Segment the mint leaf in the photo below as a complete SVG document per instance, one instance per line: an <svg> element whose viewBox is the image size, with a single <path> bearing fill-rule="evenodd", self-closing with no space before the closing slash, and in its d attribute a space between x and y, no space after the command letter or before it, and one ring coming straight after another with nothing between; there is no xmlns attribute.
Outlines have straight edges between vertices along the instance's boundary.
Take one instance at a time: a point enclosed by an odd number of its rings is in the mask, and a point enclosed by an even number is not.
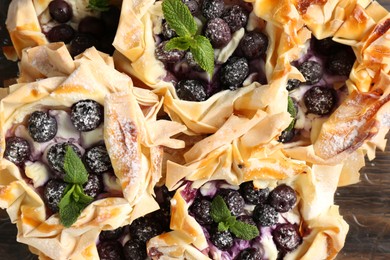
<svg viewBox="0 0 390 260"><path fill-rule="evenodd" d="M102 11L108 11L109 9L109 0L89 0L88 8L93 9L91 10Z"/></svg>
<svg viewBox="0 0 390 260"><path fill-rule="evenodd" d="M65 173L64 181L69 183L80 184L84 184L88 179L88 173L82 161L78 156L71 146L67 146L66 148L66 152L64 162L64 168L66 175Z"/></svg>
<svg viewBox="0 0 390 260"><path fill-rule="evenodd" d="M223 232L223 231L227 231L229 228L229 227L228 223L223 222L219 222L218 225L218 231Z"/></svg>
<svg viewBox="0 0 390 260"><path fill-rule="evenodd" d="M290 124L285 130L285 131L289 131L293 129L295 125L295 120L297 113L294 103L291 97L289 95L288 97L288 106L287 110L290 114L293 119Z"/></svg>
<svg viewBox="0 0 390 260"><path fill-rule="evenodd" d="M258 236L259 235L259 231L257 227L253 225L248 224L240 221L235 221L235 223L229 227L229 229L233 234L239 238L246 240L250 240Z"/></svg>
<svg viewBox="0 0 390 260"><path fill-rule="evenodd" d="M174 37L176 38L172 38L165 46L165 49L169 51L170 50L176 49L181 50L187 50L190 46L191 42L193 41L191 37Z"/></svg>
<svg viewBox="0 0 390 260"><path fill-rule="evenodd" d="M180 0L165 0L162 4L162 8L164 16L170 27L175 30L178 35L182 37L190 37L196 34L198 28L194 18L191 13L187 6Z"/></svg>
<svg viewBox="0 0 390 260"><path fill-rule="evenodd" d="M89 204L93 201L93 197L91 197L85 194L82 186L78 184L75 184L75 186L76 186L74 191L73 196L76 202L83 203L84 204ZM76 195L78 199L77 202L76 200Z"/></svg>
<svg viewBox="0 0 390 260"><path fill-rule="evenodd" d="M231 217L231 213L228 208L225 202L221 196L219 195L213 199L211 206L211 216L215 222L219 223L220 222L226 221Z"/></svg>
<svg viewBox="0 0 390 260"><path fill-rule="evenodd" d="M190 47L190 50L195 60L200 66L203 69L210 75L212 75L214 71L214 51L212 46L209 40L205 37L201 35L196 35L193 42Z"/></svg>
<svg viewBox="0 0 390 260"><path fill-rule="evenodd" d="M224 220L223 221L218 223L218 231L225 231L229 229L230 229L230 227L234 225L236 222L237 221L235 216L230 216Z"/></svg>

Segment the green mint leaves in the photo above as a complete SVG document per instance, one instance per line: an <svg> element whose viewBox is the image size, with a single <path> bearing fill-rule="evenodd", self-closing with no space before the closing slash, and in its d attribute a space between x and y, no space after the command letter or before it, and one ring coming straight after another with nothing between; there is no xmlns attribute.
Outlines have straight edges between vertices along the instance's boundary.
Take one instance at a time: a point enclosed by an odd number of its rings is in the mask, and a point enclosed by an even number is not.
<svg viewBox="0 0 390 260"><path fill-rule="evenodd" d="M91 10L102 11L108 11L109 9L109 0L89 0L88 8L93 9Z"/></svg>
<svg viewBox="0 0 390 260"><path fill-rule="evenodd" d="M218 223L218 231L225 231L229 230L232 233L239 238L246 240L250 240L254 238L259 235L259 231L257 227L237 220L235 216L232 216L230 211L227 206L222 197L218 195L213 199L211 207L211 216L214 221Z"/></svg>
<svg viewBox="0 0 390 260"><path fill-rule="evenodd" d="M200 35L196 35L198 28L194 18L186 5L180 0L164 0L162 7L164 17L172 29L175 30L178 36L170 40L165 47L168 50L176 49L181 50L190 50L195 60L199 65L203 69L210 75L212 75L214 71L214 51L210 42L206 37Z"/></svg>
<svg viewBox="0 0 390 260"><path fill-rule="evenodd" d="M66 151L64 165L65 175L64 179L68 184L67 188L65 189L64 194L59 204L59 210L60 220L62 224L66 227L70 227L77 219L81 213L84 208L93 201L93 198L85 194L82 185L87 182L88 178L88 173L83 164L81 160L70 146L66 146Z"/></svg>
<svg viewBox="0 0 390 260"><path fill-rule="evenodd" d="M297 114L296 107L295 109L294 103L291 97L289 95L288 97L288 106L287 110L290 114L293 119L289 126L284 130L286 131L290 131L294 128Z"/></svg>

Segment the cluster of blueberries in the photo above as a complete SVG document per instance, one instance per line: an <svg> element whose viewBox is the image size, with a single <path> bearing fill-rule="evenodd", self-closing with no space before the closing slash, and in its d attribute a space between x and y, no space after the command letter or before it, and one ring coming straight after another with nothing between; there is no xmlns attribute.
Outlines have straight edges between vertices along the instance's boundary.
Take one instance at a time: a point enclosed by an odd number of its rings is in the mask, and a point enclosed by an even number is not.
<svg viewBox="0 0 390 260"><path fill-rule="evenodd" d="M109 10L100 13L100 18L92 16L88 16L83 18L78 25L77 31L76 32L69 23L73 16L72 6L64 0L52 0L49 5L49 11L52 19L59 23L47 32L45 32L47 37L50 42L63 42L67 44L70 43L70 51L73 57L81 53L88 48L94 46L99 50L106 53L111 54L115 51L112 45L119 22L120 10L114 6L110 6Z"/></svg>
<svg viewBox="0 0 390 260"><path fill-rule="evenodd" d="M254 187L253 182L246 182L240 185L239 190L235 190L222 188L218 189L216 194L204 196L198 191L193 203L190 207L190 213L204 228L207 232L211 243L219 249L228 252L233 252L235 241L239 240L229 231L218 231L218 225L213 220L211 213L212 198L219 195L223 198L232 215L237 217L237 220L256 226L259 230L263 227L270 227L272 231L273 240L279 251L279 254L282 256L298 247L302 240L297 225L288 222L280 223L280 213L285 213L291 210L295 205L297 201L297 196L295 190L286 184L281 184L271 191L267 188L263 189L258 189ZM250 241L250 246L242 251L236 256L235 260L254 260L263 258L263 249L258 244L258 237ZM248 205L255 206L253 211L248 210Z"/></svg>
<svg viewBox="0 0 390 260"><path fill-rule="evenodd" d="M167 22L163 21L162 28L162 33L158 36L163 40L157 45L155 53L157 59L163 62L170 76L167 78L174 83L179 98L183 100L192 101L204 101L212 95L225 89L235 90L241 86L250 73L261 73L258 66L254 65L252 61L258 60L263 57L266 52L268 45L268 39L265 34L257 30L251 31L246 31L237 48L231 57L223 64L215 64L215 72L210 82L209 78L201 74L203 71L194 59L191 51L172 50L168 51L164 49L166 44L172 38L177 36L174 30L170 28ZM233 5L225 6L224 0L183 0L183 3L187 5L193 16L202 21L202 34L209 39L214 49L219 49L225 47L231 40L234 33L240 29L246 27L248 21L248 17L252 7L244 3L241 5ZM180 69L177 69L179 63Z"/></svg>

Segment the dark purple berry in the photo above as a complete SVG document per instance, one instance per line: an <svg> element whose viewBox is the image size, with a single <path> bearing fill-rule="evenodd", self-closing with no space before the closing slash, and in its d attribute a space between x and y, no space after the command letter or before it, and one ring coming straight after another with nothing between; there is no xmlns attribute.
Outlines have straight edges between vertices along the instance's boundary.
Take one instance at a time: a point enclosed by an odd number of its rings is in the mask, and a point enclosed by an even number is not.
<svg viewBox="0 0 390 260"><path fill-rule="evenodd" d="M85 163L89 170L90 170L94 173L99 174L109 171L112 167L112 166L109 155L105 146L106 145L98 145L86 150L86 151L83 157Z"/></svg>
<svg viewBox="0 0 390 260"><path fill-rule="evenodd" d="M219 18L214 18L210 20L209 20L206 25L204 30L204 34L210 41L210 42L214 48L221 48L227 45L230 41L232 37L229 26L228 25L223 19Z"/></svg>
<svg viewBox="0 0 390 260"><path fill-rule="evenodd" d="M177 35L175 31L171 28L170 27L169 25L165 20L162 24L162 34L165 40L168 40L172 38L177 37Z"/></svg>
<svg viewBox="0 0 390 260"><path fill-rule="evenodd" d="M176 92L179 98L183 100L190 101L196 101L198 102L203 101L207 99L207 95L205 89L203 85L200 81L196 80L180 80L176 86Z"/></svg>
<svg viewBox="0 0 390 260"><path fill-rule="evenodd" d="M81 153L78 147L75 145L71 143L67 142L62 142L64 143L58 143L51 146L48 150L47 155L46 153L46 158L51 169L59 173L60 173L58 177L63 178L64 176L64 163L66 151L66 147L69 146L74 150L79 157L81 157Z"/></svg>
<svg viewBox="0 0 390 260"><path fill-rule="evenodd" d="M188 51L185 55L185 59L188 65L192 70L199 71L199 72L204 71L200 66L195 60L193 56L192 52Z"/></svg>
<svg viewBox="0 0 390 260"><path fill-rule="evenodd" d="M161 61L165 63L175 63L179 61L184 57L185 53L185 51L177 50L178 49L169 50L169 51L165 49L165 47L168 41L163 41L165 42L161 42L157 47L155 51L156 58Z"/></svg>
<svg viewBox="0 0 390 260"><path fill-rule="evenodd" d="M305 84L312 85L320 81L323 75L323 70L322 66L318 62L312 61L306 61L299 66L298 69L302 74L304 77L306 81Z"/></svg>
<svg viewBox="0 0 390 260"><path fill-rule="evenodd" d="M244 199L239 192L235 190L221 189L218 193L223 199L227 205L232 215L237 216L241 215L241 214L244 210L245 203Z"/></svg>
<svg viewBox="0 0 390 260"><path fill-rule="evenodd" d="M327 87L318 86L314 86L304 93L304 102L307 109L308 113L312 113L318 115L326 115L330 113L336 105L337 99L337 93L333 88Z"/></svg>
<svg viewBox="0 0 390 260"><path fill-rule="evenodd" d="M102 231L101 232L99 236L99 240L102 241L115 240L122 236L123 232L123 227L120 227L114 230L110 230Z"/></svg>
<svg viewBox="0 0 390 260"><path fill-rule="evenodd" d="M93 36L89 34L77 34L71 42L70 45L70 52L72 56L76 56L81 53L85 51L87 49L93 46L97 46L99 44L98 43L97 39Z"/></svg>
<svg viewBox="0 0 390 260"><path fill-rule="evenodd" d="M88 180L83 186L83 187L85 194L93 198L96 198L103 190L104 184L102 179L101 176L100 176L93 174L89 174L88 176Z"/></svg>
<svg viewBox="0 0 390 260"><path fill-rule="evenodd" d="M58 129L57 124L55 117L51 116L47 113L42 111L34 111L30 116L28 122L28 130L30 135L33 139L35 141L40 143L49 141L55 137Z"/></svg>
<svg viewBox="0 0 390 260"><path fill-rule="evenodd" d="M96 17L90 16L85 16L80 22L78 26L78 31L79 33L88 34L95 35L93 36L99 37L103 35L104 33L104 21Z"/></svg>
<svg viewBox="0 0 390 260"><path fill-rule="evenodd" d="M256 224L251 216L245 215L241 215L236 218L237 220L245 223L251 225L256 226Z"/></svg>
<svg viewBox="0 0 390 260"><path fill-rule="evenodd" d="M4 158L15 164L19 165L23 163L30 155L30 147L28 142L24 139L20 137L11 137L6 139L6 147L4 153Z"/></svg>
<svg viewBox="0 0 390 260"><path fill-rule="evenodd" d="M246 26L248 19L248 15L247 13L241 6L237 5L233 5L225 10L222 15L221 17L228 25L231 30L231 34Z"/></svg>
<svg viewBox="0 0 390 260"><path fill-rule="evenodd" d="M256 206L253 212L253 218L256 223L262 226L271 226L277 223L278 219L278 214L276 210L271 206L267 204L261 204Z"/></svg>
<svg viewBox="0 0 390 260"><path fill-rule="evenodd" d="M96 102L97 101L86 99L88 100L82 100L77 102L72 105L71 110L71 120L74 126L80 131L85 132L93 130L99 127L99 126L103 121L103 106Z"/></svg>
<svg viewBox="0 0 390 260"><path fill-rule="evenodd" d="M211 232L210 241L218 248L222 250L226 250L233 246L233 238L232 234L228 231L218 231L217 229Z"/></svg>
<svg viewBox="0 0 390 260"><path fill-rule="evenodd" d="M63 42L67 45L70 41L71 42L75 35L75 31L74 30L70 25L66 24L61 24L54 27L48 32L47 37L50 43L51 42Z"/></svg>
<svg viewBox="0 0 390 260"><path fill-rule="evenodd" d="M115 36L115 34L110 34L112 35L106 35L102 38L101 38L98 46L96 46L97 50L98 50L107 54L111 55L114 53L115 49L115 48L112 44L114 40Z"/></svg>
<svg viewBox="0 0 390 260"><path fill-rule="evenodd" d="M101 12L101 16L100 17L102 20L105 26L106 32L110 34L115 34L116 31L119 23L120 15L120 9L114 6L110 6L109 10Z"/></svg>
<svg viewBox="0 0 390 260"><path fill-rule="evenodd" d="M66 184L65 182L58 180L53 179L48 181L44 187L44 200L46 205L53 213L57 213L59 210L59 204L62 197L67 186L67 182Z"/></svg>
<svg viewBox="0 0 390 260"><path fill-rule="evenodd" d="M268 188L263 189L259 189L254 187L253 182L245 182L240 185L240 190L241 194L246 202L255 205L261 204L265 203L268 197L269 192Z"/></svg>
<svg viewBox="0 0 390 260"><path fill-rule="evenodd" d="M300 80L296 79L289 79L287 82L286 90L287 89L289 91L293 90L299 87L299 86L301 82Z"/></svg>
<svg viewBox="0 0 390 260"><path fill-rule="evenodd" d="M295 225L287 223L277 226L275 229L272 233L273 237L273 239L278 249L284 253L290 252L297 248L301 243L302 239L299 233L298 228L296 225Z"/></svg>
<svg viewBox="0 0 390 260"><path fill-rule="evenodd" d="M135 239L130 239L132 240L127 241L123 249L125 257L126 260L143 260L147 259L146 245L145 243Z"/></svg>
<svg viewBox="0 0 390 260"><path fill-rule="evenodd" d="M196 15L199 11L199 4L198 0L182 0L182 1L189 9L192 15Z"/></svg>
<svg viewBox="0 0 390 260"><path fill-rule="evenodd" d="M334 75L347 76L349 76L356 58L352 51L342 50L330 56L326 64L326 67L329 72Z"/></svg>
<svg viewBox="0 0 390 260"><path fill-rule="evenodd" d="M190 210L199 224L204 225L208 225L213 223L213 220L211 216L211 202L203 199L204 200L195 200L193 204L191 205Z"/></svg>
<svg viewBox="0 0 390 260"><path fill-rule="evenodd" d="M243 37L240 42L239 47L242 53L246 58L250 59L257 58L265 54L268 46L268 40L267 36L263 33L259 32L247 32Z"/></svg>
<svg viewBox="0 0 390 260"><path fill-rule="evenodd" d="M224 1L222 0L204 0L202 4L202 15L207 19L211 19L219 17L222 15L224 8Z"/></svg>
<svg viewBox="0 0 390 260"><path fill-rule="evenodd" d="M131 238L136 239L140 241L145 243L150 239L162 233L162 231L163 231L161 226L157 221L153 221L153 220L147 217L142 217L133 221L133 222L130 226L130 234Z"/></svg>
<svg viewBox="0 0 390 260"><path fill-rule="evenodd" d="M278 141L282 143L287 143L291 141L292 141L292 140L295 136L295 130L293 129L291 130L286 130L282 131L281 135L279 137Z"/></svg>
<svg viewBox="0 0 390 260"><path fill-rule="evenodd" d="M278 186L273 190L272 190L269 196L269 202L272 207L274 207L277 212L281 212L282 213L287 212L293 207L297 200L296 193L294 189L289 186L285 184L282 184Z"/></svg>
<svg viewBox="0 0 390 260"><path fill-rule="evenodd" d="M332 40L332 37L325 38L321 40L319 40L314 37L312 37L313 39L313 47L316 52L323 55L327 56L331 55L335 52L339 50L345 46Z"/></svg>
<svg viewBox="0 0 390 260"><path fill-rule="evenodd" d="M255 248L247 248L240 252L239 255L234 259L237 260L258 260L262 259L262 255L260 251L261 250L259 250Z"/></svg>
<svg viewBox="0 0 390 260"><path fill-rule="evenodd" d="M226 89L234 90L240 87L248 75L249 73L249 68L248 61L244 58L234 57L232 57L222 66L220 78L221 83L224 87Z"/></svg>
<svg viewBox="0 0 390 260"><path fill-rule="evenodd" d="M121 244L117 241L105 241L103 242L102 242L97 245L97 249L100 260L124 260L123 249Z"/></svg>
<svg viewBox="0 0 390 260"><path fill-rule="evenodd" d="M73 14L71 6L65 1L61 0L55 0L49 3L49 12L52 18L60 23L65 23L69 21L72 18Z"/></svg>

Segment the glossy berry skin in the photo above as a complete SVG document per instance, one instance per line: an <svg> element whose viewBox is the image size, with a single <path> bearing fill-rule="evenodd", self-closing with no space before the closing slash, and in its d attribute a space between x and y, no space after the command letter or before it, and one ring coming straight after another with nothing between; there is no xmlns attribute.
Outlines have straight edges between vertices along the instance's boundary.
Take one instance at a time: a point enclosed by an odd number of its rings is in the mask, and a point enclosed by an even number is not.
<svg viewBox="0 0 390 260"><path fill-rule="evenodd" d="M68 184L64 182L59 180L51 179L53 180L48 181L45 186L44 189L44 194L43 192L44 200L46 205L53 213L57 213L59 210L59 204L61 200L65 190Z"/></svg>
<svg viewBox="0 0 390 260"><path fill-rule="evenodd" d="M99 44L98 43L97 39L93 36L89 34L77 34L71 42L70 45L70 52L72 56L76 56L81 53L85 51L87 49L93 46L97 46Z"/></svg>
<svg viewBox="0 0 390 260"><path fill-rule="evenodd" d="M217 229L216 229L212 231L211 230L210 239L213 245L222 250L226 250L233 246L233 238L232 234L228 231L217 231Z"/></svg>
<svg viewBox="0 0 390 260"><path fill-rule="evenodd" d="M279 250L285 253L290 252L297 248L301 243L302 239L299 233L298 228L297 226L289 223L278 225L272 233L274 242Z"/></svg>
<svg viewBox="0 0 390 260"><path fill-rule="evenodd" d="M109 10L101 12L101 16L100 17L103 22L105 26L105 30L110 34L115 34L116 31L119 23L120 15L120 9L114 6L110 6Z"/></svg>
<svg viewBox="0 0 390 260"><path fill-rule="evenodd" d="M221 83L225 89L235 90L236 89L240 87L248 75L249 73L249 66L248 62L246 58L232 57L222 66L220 77L220 79Z"/></svg>
<svg viewBox="0 0 390 260"><path fill-rule="evenodd" d="M52 18L60 23L65 23L69 21L72 18L73 14L71 6L65 1L61 0L55 0L49 3L49 12Z"/></svg>
<svg viewBox="0 0 390 260"><path fill-rule="evenodd" d="M172 38L177 37L177 35L175 31L171 28L170 27L166 21L165 20L162 24L162 32L161 32L165 40L168 40Z"/></svg>
<svg viewBox="0 0 390 260"><path fill-rule="evenodd" d="M219 17L222 15L224 8L224 1L222 0L204 0L202 4L202 15L207 19L211 19Z"/></svg>
<svg viewBox="0 0 390 260"><path fill-rule="evenodd" d="M190 210L194 216L197 222L202 225L209 225L213 223L213 220L211 216L211 202L203 199L204 200L195 200L193 204L191 205Z"/></svg>
<svg viewBox="0 0 390 260"><path fill-rule="evenodd" d="M300 83L301 83L300 80L296 79L289 79L287 82L286 90L287 89L289 91L291 91L299 87Z"/></svg>
<svg viewBox="0 0 390 260"><path fill-rule="evenodd" d="M282 131L281 135L279 137L278 141L282 143L287 143L291 141L292 141L295 136L295 130L293 129L291 130L286 130Z"/></svg>
<svg viewBox="0 0 390 260"><path fill-rule="evenodd" d="M4 158L17 165L21 165L25 160L27 160L31 153L30 150L30 146L28 142L24 139L20 137L10 137L6 139L6 147L4 153Z"/></svg>
<svg viewBox="0 0 390 260"><path fill-rule="evenodd" d="M312 113L318 115L326 115L330 113L336 105L337 101L337 93L333 88L327 87L318 86L314 86L305 92L303 99L308 112L308 113Z"/></svg>
<svg viewBox="0 0 390 260"><path fill-rule="evenodd" d="M247 248L240 252L238 256L234 259L237 260L258 260L262 259L262 257L261 253L258 249L254 248Z"/></svg>
<svg viewBox="0 0 390 260"><path fill-rule="evenodd" d="M163 41L165 42L161 42L156 48L155 52L156 58L162 62L167 63L175 63L179 61L184 57L185 53L184 51L174 49L172 50L165 50L165 45L166 45L168 41Z"/></svg>
<svg viewBox="0 0 390 260"><path fill-rule="evenodd" d="M263 189L259 189L254 187L253 182L245 182L240 185L240 192L246 202L250 204L256 205L265 203L267 200L269 192L268 188Z"/></svg>
<svg viewBox="0 0 390 260"><path fill-rule="evenodd" d="M91 131L99 127L99 126L103 121L103 106L96 102L97 101L86 99L88 100L81 100L73 104L71 108L71 120L76 129L83 132Z"/></svg>
<svg viewBox="0 0 390 260"><path fill-rule="evenodd" d="M253 212L253 218L256 223L262 226L271 226L277 223L278 219L278 214L275 209L271 206L267 204L263 204L262 206L261 204L256 206Z"/></svg>
<svg viewBox="0 0 390 260"><path fill-rule="evenodd" d="M203 101L207 99L207 94L205 89L203 85L200 81L196 80L180 80L176 86L176 92L179 98L183 100L190 101L194 101L198 102Z"/></svg>
<svg viewBox="0 0 390 260"><path fill-rule="evenodd" d="M199 11L200 8L198 0L182 0L182 1L189 9L192 15L196 15Z"/></svg>
<svg viewBox="0 0 390 260"><path fill-rule="evenodd" d="M214 48L222 48L226 46L230 41L232 37L230 29L228 25L223 19L219 18L214 18L210 20L209 20L205 26L204 33L205 37L207 37Z"/></svg>
<svg viewBox="0 0 390 260"><path fill-rule="evenodd" d="M244 56L249 59L257 58L265 54L268 47L268 40L267 36L263 33L259 32L247 32L243 37L240 42L239 47Z"/></svg>
<svg viewBox="0 0 390 260"><path fill-rule="evenodd" d="M356 58L355 57L352 51L348 52L347 50L342 50L330 56L326 64L326 67L329 72L334 75L347 76L349 76Z"/></svg>
<svg viewBox="0 0 390 260"><path fill-rule="evenodd" d="M83 189L86 195L91 196L89 197L95 198L103 191L104 185L102 178L99 176L94 174L90 174L89 173L87 182L83 185Z"/></svg>
<svg viewBox="0 0 390 260"><path fill-rule="evenodd" d="M237 5L233 5L225 10L222 15L221 17L228 25L231 30L231 34L246 26L248 19L248 15L247 13L241 6Z"/></svg>
<svg viewBox="0 0 390 260"><path fill-rule="evenodd" d="M323 75L323 70L322 66L318 63L314 61L306 61L299 66L298 69L302 74L304 77L306 81L305 84L310 85L312 85L320 81Z"/></svg>
<svg viewBox="0 0 390 260"><path fill-rule="evenodd" d="M58 143L51 146L47 152L46 157L46 158L51 169L61 174L57 175L61 178L65 177L64 176L64 163L66 151L66 146L71 146L78 156L81 157L81 153L78 147L71 143L65 142L61 143Z"/></svg>
<svg viewBox="0 0 390 260"><path fill-rule="evenodd" d="M75 31L74 30L70 25L66 24L61 24L54 27L47 33L47 37L50 43L51 42L63 42L66 44L67 44L72 41L75 35Z"/></svg>
<svg viewBox="0 0 390 260"><path fill-rule="evenodd" d="M162 228L158 221L147 217L142 217L133 221L133 222L130 226L130 235L133 239L137 239L142 242L146 243L149 239L162 233Z"/></svg>
<svg viewBox="0 0 390 260"><path fill-rule="evenodd" d="M297 200L297 198L295 190L289 186L285 184L282 184L278 186L273 190L272 190L269 196L269 201L270 205L274 207L276 211L282 213L287 212L293 207Z"/></svg>
<svg viewBox="0 0 390 260"><path fill-rule="evenodd" d="M223 199L224 200L232 215L237 216L238 216L242 213L244 209L245 203L244 199L238 191L234 190L221 189L218 193Z"/></svg>
<svg viewBox="0 0 390 260"><path fill-rule="evenodd" d="M88 169L94 173L99 174L106 172L112 169L112 166L109 155L105 146L106 145L98 145L86 150L86 151L83 157L83 159Z"/></svg>
<svg viewBox="0 0 390 260"><path fill-rule="evenodd" d="M41 143L46 142L52 139L56 136L58 128L57 123L55 117L51 116L47 113L42 111L34 111L30 116L28 122L28 130L30 135L33 139L35 141Z"/></svg>
<svg viewBox="0 0 390 260"><path fill-rule="evenodd" d="M117 241L105 241L103 242L102 242L97 245L97 249L100 260L124 260L123 249L121 244Z"/></svg>
<svg viewBox="0 0 390 260"><path fill-rule="evenodd" d="M88 34L95 35L93 36L99 37L103 35L104 33L105 26L103 20L100 19L96 17L90 16L85 16L80 22L78 26L78 31L79 33Z"/></svg>
<svg viewBox="0 0 390 260"><path fill-rule="evenodd" d="M102 241L115 240L122 236L123 232L123 227L120 227L114 230L110 230L102 231L99 236L99 240Z"/></svg>
<svg viewBox="0 0 390 260"><path fill-rule="evenodd" d="M125 257L125 259L138 260L143 260L147 259L146 244L140 241L135 239L130 239L132 240L127 241L123 249Z"/></svg>

